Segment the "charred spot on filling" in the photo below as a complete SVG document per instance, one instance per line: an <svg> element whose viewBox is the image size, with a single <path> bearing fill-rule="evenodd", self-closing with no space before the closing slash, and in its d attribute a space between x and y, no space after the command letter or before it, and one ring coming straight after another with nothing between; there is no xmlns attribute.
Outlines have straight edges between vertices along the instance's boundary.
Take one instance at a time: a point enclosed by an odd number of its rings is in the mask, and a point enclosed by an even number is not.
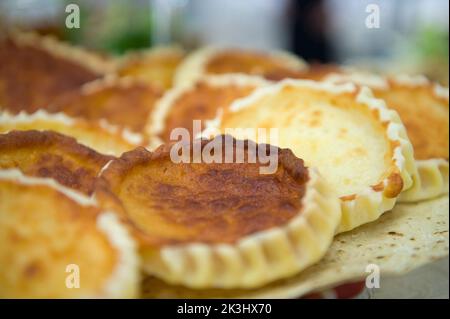
<svg viewBox="0 0 450 319"><path fill-rule="evenodd" d="M301 159L296 158L290 150L246 141L242 145L231 138L233 150L239 149L247 154L243 163L174 163L170 157L170 150L175 145L163 145L153 153L141 148L131 151L111 163L103 175L115 195L122 201L125 214L143 235L143 239L146 244L153 245L179 244L192 242L215 243L234 243L245 236L272 228L286 225L292 218L301 213L303 196L305 195L308 172ZM263 164L258 160L252 164L248 159L254 150L264 148L267 153L269 146L276 154L278 160L276 172L270 174L261 174L259 169ZM195 141L200 144L202 150L211 140Z"/></svg>
<svg viewBox="0 0 450 319"><path fill-rule="evenodd" d="M31 113L35 111L39 108L44 108L55 98L60 94L80 86L101 76L82 66L75 63L53 55L45 50L29 45L18 45L12 40L8 38L0 41L0 103L3 107L7 107L10 112L17 113L23 110Z"/></svg>
<svg viewBox="0 0 450 319"><path fill-rule="evenodd" d="M165 128L161 136L164 142L170 142L170 134L174 128L185 128L192 132L193 130L193 120L199 120L203 121L212 119L216 117L218 109L229 105L235 100L251 93L256 87L248 85L244 86L233 85L223 86L211 86L206 83L200 82L193 89L186 92L176 99L165 119ZM203 122L201 129L204 129Z"/></svg>
<svg viewBox="0 0 450 319"><path fill-rule="evenodd" d="M26 175L47 178L52 178L63 185L90 195L93 191L95 181L100 170L113 157L100 154L85 146L77 143L75 139L50 131L32 131L13 131L6 134L0 134L0 169L15 168L19 169Z"/></svg>
<svg viewBox="0 0 450 319"><path fill-rule="evenodd" d="M237 73L241 73L265 76L272 79L278 79L297 76L296 70L290 68L276 57L270 55L266 53L234 49L229 49L216 54L209 60L205 67L206 73L216 74Z"/></svg>

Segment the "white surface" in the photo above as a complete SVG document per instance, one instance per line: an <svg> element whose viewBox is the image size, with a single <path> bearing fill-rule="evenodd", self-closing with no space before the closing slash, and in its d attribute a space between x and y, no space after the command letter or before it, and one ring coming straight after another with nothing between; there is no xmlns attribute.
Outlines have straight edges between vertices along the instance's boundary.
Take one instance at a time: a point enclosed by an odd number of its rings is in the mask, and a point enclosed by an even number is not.
<svg viewBox="0 0 450 319"><path fill-rule="evenodd" d="M369 298L377 299L396 298L406 299L429 298L449 299L449 256L432 264L430 264L415 270L406 275L397 277L381 277L380 288L369 291Z"/></svg>

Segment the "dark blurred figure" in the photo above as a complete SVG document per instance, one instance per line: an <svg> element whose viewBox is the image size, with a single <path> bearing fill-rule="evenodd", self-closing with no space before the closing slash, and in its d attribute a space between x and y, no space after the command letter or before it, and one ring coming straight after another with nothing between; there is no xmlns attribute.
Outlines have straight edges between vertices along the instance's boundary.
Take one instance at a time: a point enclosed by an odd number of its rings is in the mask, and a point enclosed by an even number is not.
<svg viewBox="0 0 450 319"><path fill-rule="evenodd" d="M291 0L288 9L288 14L291 33L291 47L294 52L308 61L315 62L329 62L333 60L332 52L330 44L327 40L326 34L327 30L327 18L324 6L324 0Z"/></svg>

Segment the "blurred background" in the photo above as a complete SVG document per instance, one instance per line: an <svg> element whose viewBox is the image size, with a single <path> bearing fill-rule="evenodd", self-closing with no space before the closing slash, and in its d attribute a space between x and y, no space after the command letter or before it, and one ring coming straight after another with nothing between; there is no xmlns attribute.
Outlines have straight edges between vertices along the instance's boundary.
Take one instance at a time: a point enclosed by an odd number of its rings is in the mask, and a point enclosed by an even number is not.
<svg viewBox="0 0 450 319"><path fill-rule="evenodd" d="M167 44L178 43L189 50L205 44L219 44L260 49L284 49L294 52L309 61L332 62L355 65L386 72L423 73L435 80L448 85L449 71L449 0L237 0L70 0L0 0L0 34L12 28L33 30L45 34L52 34L64 40L109 54L118 55L129 50ZM66 27L66 6L72 3L80 7L80 29L70 29ZM378 11L379 20L373 20L374 11Z"/></svg>

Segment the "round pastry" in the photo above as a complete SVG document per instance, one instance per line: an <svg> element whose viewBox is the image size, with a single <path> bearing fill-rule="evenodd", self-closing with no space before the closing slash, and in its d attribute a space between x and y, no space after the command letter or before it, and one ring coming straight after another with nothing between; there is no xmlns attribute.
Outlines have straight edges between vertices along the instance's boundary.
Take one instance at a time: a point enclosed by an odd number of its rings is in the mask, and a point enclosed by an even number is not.
<svg viewBox="0 0 450 319"><path fill-rule="evenodd" d="M205 75L236 73L261 76L269 78L278 78L282 73L285 78L288 75L295 75L302 70L306 68L306 64L300 58L289 53L280 51L264 52L231 48L205 47L193 52L182 62L177 71L175 77L175 85L187 84Z"/></svg>
<svg viewBox="0 0 450 319"><path fill-rule="evenodd" d="M107 77L102 79L87 83L77 90L64 94L52 102L48 109L51 112L62 112L70 116L82 118L94 122L105 120L109 123L123 129L127 129L138 134L143 133L147 118L161 94L151 86L140 81L129 78L123 78Z"/></svg>
<svg viewBox="0 0 450 319"><path fill-rule="evenodd" d="M226 131L238 138L245 138L247 132L241 128L274 130L278 141L267 141L282 147L291 149L295 155L305 160L306 165L317 168L341 199L343 214L339 232L350 230L362 224L375 220L383 213L392 209L400 192L412 186L411 174L415 168L412 146L408 139L405 129L396 112L387 108L382 100L375 99L368 88L359 89L353 84L338 85L304 80L285 80L276 84L258 89L250 95L231 104L218 118L211 122L204 133L204 137ZM262 136L261 142L267 140ZM233 132L229 130L240 129Z"/></svg>
<svg viewBox="0 0 450 319"><path fill-rule="evenodd" d="M91 123L85 120L78 118L73 118L61 113L50 114L43 110L40 110L32 114L22 112L16 115L9 114L8 112L0 112L0 133L6 133L13 130L49 130L73 137L80 143L85 145L101 153L111 155L119 156L124 152L132 149L139 145L142 145L144 141L142 135L133 133L126 129L121 129L117 126L113 126L104 121L97 123Z"/></svg>
<svg viewBox="0 0 450 319"><path fill-rule="evenodd" d="M186 53L179 47L175 46L169 46L165 47L157 47L142 51L136 52L128 53L118 61L114 72L120 77L129 77L136 78L158 88L163 90L171 88L173 85L173 80L176 69L183 59Z"/></svg>
<svg viewBox="0 0 450 319"><path fill-rule="evenodd" d="M50 37L44 37L31 33L16 33L0 41L0 109L6 109L13 114L21 111L34 112L40 108L44 108L55 98L62 93L69 91L100 77L109 70L108 62L104 59L83 49L67 45Z"/></svg>
<svg viewBox="0 0 450 319"><path fill-rule="evenodd" d="M295 157L290 150L246 141L236 141L230 136L219 136L212 140L197 140L192 143L181 142L170 145L163 145L154 152L141 148L125 153L118 159L112 161L102 173L94 195L104 207L113 207L127 218L139 241L144 270L170 283L197 288L213 287L228 288L247 288L259 286L296 273L316 262L323 256L331 242L340 218L339 200L316 171L304 167L303 161ZM270 166L272 171L265 171L266 165ZM211 161L209 155L215 158Z"/></svg>
<svg viewBox="0 0 450 319"><path fill-rule="evenodd" d="M0 134L0 169L5 169L18 168L26 175L55 179L58 183L88 195L92 194L95 180L100 171L113 157L100 154L93 150L83 145L77 143L75 139L55 132L29 130L31 131L12 131L6 134Z"/></svg>
<svg viewBox="0 0 450 319"><path fill-rule="evenodd" d="M147 129L147 135L151 137L152 146L158 146L163 143L167 143L171 141L170 136L174 128L184 128L188 129L191 135L195 137L196 132L193 132L193 120L200 120L197 135L204 127L205 121L213 119L216 117L218 109L227 106L237 99L245 96L252 92L255 88L260 87L269 83L262 78L242 75L230 74L225 75L206 76L188 85L176 87L166 92L164 96L159 100L149 118Z"/></svg>
<svg viewBox="0 0 450 319"><path fill-rule="evenodd" d="M449 89L429 81L425 76L416 76L400 75L387 77L359 72L348 72L339 74L331 74L326 77L325 81L337 83L349 82L370 86L377 98L384 99L387 105L398 112L407 130L408 135L414 148L414 155L416 160L417 170L413 175L414 182L412 187L401 194L400 201L410 202L433 198L449 192L449 167L448 163L449 155Z"/></svg>
<svg viewBox="0 0 450 319"><path fill-rule="evenodd" d="M0 247L0 298L82 298L91 297L114 298L137 297L139 282L139 267L135 241L131 237L125 226L120 221L116 214L102 211L94 205L93 200L58 184L52 179L30 177L24 176L19 170L0 170L0 239L2 243Z"/></svg>

